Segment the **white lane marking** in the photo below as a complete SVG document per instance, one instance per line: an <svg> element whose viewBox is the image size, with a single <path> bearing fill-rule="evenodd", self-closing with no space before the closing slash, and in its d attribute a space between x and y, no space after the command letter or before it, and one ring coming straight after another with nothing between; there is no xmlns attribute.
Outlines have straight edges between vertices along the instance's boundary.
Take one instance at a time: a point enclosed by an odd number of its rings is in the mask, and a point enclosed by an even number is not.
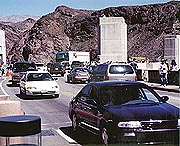
<svg viewBox="0 0 180 146"><path fill-rule="evenodd" d="M45 123L40 125L44 126L55 125L60 125L60 123ZM63 122L62 126L63 125L64 126L68 125L68 126L72 123L70 122Z"/></svg>
<svg viewBox="0 0 180 146"><path fill-rule="evenodd" d="M2 84L5 80L5 79L4 77L0 84L0 87L4 95L8 95L4 89L3 90ZM2 77L1 76L1 78L2 78Z"/></svg>
<svg viewBox="0 0 180 146"><path fill-rule="evenodd" d="M77 142L68 136L63 133L60 129L56 130L56 132L66 140L71 144L77 144Z"/></svg>

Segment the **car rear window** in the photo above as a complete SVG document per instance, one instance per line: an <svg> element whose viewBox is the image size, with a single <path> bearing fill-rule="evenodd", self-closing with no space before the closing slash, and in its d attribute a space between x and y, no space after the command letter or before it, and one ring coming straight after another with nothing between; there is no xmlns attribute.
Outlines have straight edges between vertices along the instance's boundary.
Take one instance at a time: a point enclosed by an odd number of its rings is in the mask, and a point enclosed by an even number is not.
<svg viewBox="0 0 180 146"><path fill-rule="evenodd" d="M13 66L13 70L20 71L28 71L26 70L34 69L35 71L36 67L34 63L15 63Z"/></svg>
<svg viewBox="0 0 180 146"><path fill-rule="evenodd" d="M74 70L76 71L74 72L89 72L89 70L85 68L78 68Z"/></svg>
<svg viewBox="0 0 180 146"><path fill-rule="evenodd" d="M109 71L109 73L114 74L133 74L134 72L131 66L127 65L111 65Z"/></svg>

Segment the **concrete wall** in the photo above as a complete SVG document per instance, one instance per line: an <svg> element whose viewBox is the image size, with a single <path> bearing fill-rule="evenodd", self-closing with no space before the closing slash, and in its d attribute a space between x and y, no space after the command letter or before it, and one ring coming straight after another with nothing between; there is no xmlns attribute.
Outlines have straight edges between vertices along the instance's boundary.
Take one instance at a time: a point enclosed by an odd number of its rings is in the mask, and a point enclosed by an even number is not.
<svg viewBox="0 0 180 146"><path fill-rule="evenodd" d="M123 17L101 17L100 20L100 58L100 62L111 61L116 61L127 62L127 25Z"/></svg>
<svg viewBox="0 0 180 146"><path fill-rule="evenodd" d="M164 38L164 58L168 60L166 61L170 64L172 63L170 62L174 59L175 60L177 64L177 68L180 69L180 35L165 35Z"/></svg>
<svg viewBox="0 0 180 146"><path fill-rule="evenodd" d="M6 63L6 51L5 38L5 32L2 30L0 30L0 60L1 58L4 63L5 65Z"/></svg>

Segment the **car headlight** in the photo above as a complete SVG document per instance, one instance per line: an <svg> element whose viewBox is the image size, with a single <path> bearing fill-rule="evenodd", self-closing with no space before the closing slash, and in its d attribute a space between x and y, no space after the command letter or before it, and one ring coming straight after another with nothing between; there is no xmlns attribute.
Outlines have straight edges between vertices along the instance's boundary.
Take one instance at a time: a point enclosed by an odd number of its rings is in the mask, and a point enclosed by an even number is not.
<svg viewBox="0 0 180 146"><path fill-rule="evenodd" d="M35 87L30 86L26 88L28 89L26 90L34 89L38 89Z"/></svg>
<svg viewBox="0 0 180 146"><path fill-rule="evenodd" d="M142 126L141 127L141 122L137 121L129 121L125 122L120 122L118 123L118 127L123 128L141 128Z"/></svg>
<svg viewBox="0 0 180 146"><path fill-rule="evenodd" d="M56 88L56 89L60 87L57 85L52 87L52 88Z"/></svg>
<svg viewBox="0 0 180 146"><path fill-rule="evenodd" d="M180 119L178 119L178 128L180 128Z"/></svg>

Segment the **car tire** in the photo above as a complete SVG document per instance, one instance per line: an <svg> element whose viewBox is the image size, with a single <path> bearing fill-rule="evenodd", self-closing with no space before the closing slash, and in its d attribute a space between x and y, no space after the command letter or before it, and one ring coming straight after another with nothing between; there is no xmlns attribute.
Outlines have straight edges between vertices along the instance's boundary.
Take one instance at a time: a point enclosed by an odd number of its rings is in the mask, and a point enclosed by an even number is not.
<svg viewBox="0 0 180 146"><path fill-rule="evenodd" d="M57 98L59 97L59 94L55 94L54 97Z"/></svg>
<svg viewBox="0 0 180 146"><path fill-rule="evenodd" d="M17 85L17 82L13 81L12 80L12 85Z"/></svg>
<svg viewBox="0 0 180 146"><path fill-rule="evenodd" d="M75 82L73 78L72 79L71 81L73 85Z"/></svg>
<svg viewBox="0 0 180 146"><path fill-rule="evenodd" d="M20 95L24 94L23 93L21 87L20 88Z"/></svg>
<svg viewBox="0 0 180 146"><path fill-rule="evenodd" d="M78 131L78 125L77 118L76 114L73 114L72 117L72 125L73 131L76 131L74 132Z"/></svg>

